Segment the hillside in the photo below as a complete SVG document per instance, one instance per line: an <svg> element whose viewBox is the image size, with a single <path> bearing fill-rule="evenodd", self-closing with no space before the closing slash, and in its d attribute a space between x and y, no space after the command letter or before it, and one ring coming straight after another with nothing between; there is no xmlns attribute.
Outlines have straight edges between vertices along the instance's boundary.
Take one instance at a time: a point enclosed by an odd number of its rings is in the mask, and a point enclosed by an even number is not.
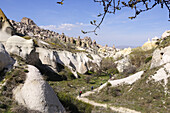
<svg viewBox="0 0 170 113"><path fill-rule="evenodd" d="M36 25L33 20L25 17L20 22L16 22L7 18L0 8L0 17L2 17L0 21L0 112L19 113L101 113L113 113L117 112L126 113L136 113L140 112L145 113L153 113L157 112L168 113L170 112L170 54L170 32L166 31L160 39L156 38L149 40L141 47L120 49L112 47L98 45L96 41L92 41L90 37L85 37L84 39L65 36L65 34L60 34L53 31L42 29ZM83 94L79 97L78 95L81 90Z"/></svg>

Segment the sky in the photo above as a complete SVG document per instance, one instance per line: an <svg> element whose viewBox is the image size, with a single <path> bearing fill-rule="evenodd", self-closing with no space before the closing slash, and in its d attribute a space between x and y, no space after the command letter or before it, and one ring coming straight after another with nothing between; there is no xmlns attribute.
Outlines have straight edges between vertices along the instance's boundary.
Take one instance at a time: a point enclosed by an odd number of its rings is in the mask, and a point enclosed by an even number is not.
<svg viewBox="0 0 170 113"><path fill-rule="evenodd" d="M100 18L96 16L103 11L103 7L100 4L96 3L92 0L65 0L63 5L59 5L55 3L61 0L0 0L0 7L9 19L16 20L14 21L20 22L23 17L27 17L33 20L38 26L55 31L56 32L60 33L64 32L66 36L75 37L81 36L81 38L88 36L92 38L92 40L96 40L97 43L103 45L113 46L113 43L116 47L121 46L132 46L130 47L142 46L149 38L153 38L156 36L160 38L163 32L170 29L170 23L168 15L169 15L168 10L165 8L162 9L158 6L151 10L146 12L141 13L136 19L132 20L128 19L128 17L133 16L134 13L133 10L126 8L119 11L114 15L110 14L106 15L105 19L100 28L97 32L97 37L94 33L82 34L80 30L89 31L94 30L94 26L90 25L90 21L95 20L100 23Z"/></svg>

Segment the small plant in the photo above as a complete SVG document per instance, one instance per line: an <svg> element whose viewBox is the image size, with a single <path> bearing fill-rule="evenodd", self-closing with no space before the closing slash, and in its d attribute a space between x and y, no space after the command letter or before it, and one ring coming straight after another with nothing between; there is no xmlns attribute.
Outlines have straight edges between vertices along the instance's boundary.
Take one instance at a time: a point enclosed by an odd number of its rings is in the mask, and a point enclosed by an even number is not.
<svg viewBox="0 0 170 113"><path fill-rule="evenodd" d="M145 63L147 63L152 60L152 56L148 57L147 57L145 61Z"/></svg>
<svg viewBox="0 0 170 113"><path fill-rule="evenodd" d="M23 36L25 37L21 37L27 40L30 40L32 38L28 36Z"/></svg>
<svg viewBox="0 0 170 113"><path fill-rule="evenodd" d="M93 57L89 54L87 55L86 56L92 60L93 60Z"/></svg>
<svg viewBox="0 0 170 113"><path fill-rule="evenodd" d="M24 69L24 72L26 73L30 72L26 69Z"/></svg>

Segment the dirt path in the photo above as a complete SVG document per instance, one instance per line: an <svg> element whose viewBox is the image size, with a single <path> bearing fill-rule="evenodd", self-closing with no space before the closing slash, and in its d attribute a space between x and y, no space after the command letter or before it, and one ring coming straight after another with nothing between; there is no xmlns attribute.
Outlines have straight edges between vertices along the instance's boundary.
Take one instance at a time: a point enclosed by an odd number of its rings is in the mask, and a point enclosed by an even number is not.
<svg viewBox="0 0 170 113"><path fill-rule="evenodd" d="M88 91L85 93L80 96L82 97L77 96L77 99L90 104L94 106L102 107L107 108L109 108L114 111L121 113L142 113L140 112L126 108L122 107L119 107L111 106L107 104L98 103L92 100L90 100L87 98L86 97L86 96L90 96L89 95L94 93L100 90L100 86L99 88L97 88L92 91ZM106 82L105 84L107 84Z"/></svg>

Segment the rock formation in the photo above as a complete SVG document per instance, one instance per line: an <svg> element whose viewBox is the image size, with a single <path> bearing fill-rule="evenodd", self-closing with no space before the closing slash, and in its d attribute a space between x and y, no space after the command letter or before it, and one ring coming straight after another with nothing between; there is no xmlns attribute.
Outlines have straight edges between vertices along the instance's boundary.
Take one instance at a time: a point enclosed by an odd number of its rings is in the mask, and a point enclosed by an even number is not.
<svg viewBox="0 0 170 113"><path fill-rule="evenodd" d="M28 108L32 110L36 110L41 112L44 113L65 113L65 111L64 107L63 107L55 93L48 83L44 81L44 80L38 69L33 66L29 65L28 66L28 71L26 79L24 84L20 84L18 87L13 90L13 95L15 99L18 103L23 105Z"/></svg>
<svg viewBox="0 0 170 113"><path fill-rule="evenodd" d="M152 68L157 67L170 62L170 51L169 53L170 49L170 46L163 48L157 48L153 53L152 60L150 68Z"/></svg>
<svg viewBox="0 0 170 113"><path fill-rule="evenodd" d="M8 38L14 34L14 30L13 27L10 22L1 9L0 10L0 42L5 43Z"/></svg>
<svg viewBox="0 0 170 113"><path fill-rule="evenodd" d="M163 39L168 37L169 35L170 37L170 30L168 30L164 32L161 37Z"/></svg>
<svg viewBox="0 0 170 113"><path fill-rule="evenodd" d="M155 43L159 41L156 39L159 39L155 37L154 40L150 41L150 39L148 39L148 41L142 45L142 49L145 51L153 49L157 47L158 45Z"/></svg>
<svg viewBox="0 0 170 113"><path fill-rule="evenodd" d="M14 61L9 55L6 51L4 46L2 46L4 45L0 43L0 71L4 70L2 69L7 69L8 68L14 64Z"/></svg>
<svg viewBox="0 0 170 113"><path fill-rule="evenodd" d="M28 39L28 40L23 38L19 36L13 35L15 36L11 36L6 42L6 46L5 46L7 51L10 53L12 53L22 57L25 59L27 55L31 54L30 53L34 48L34 44L33 39Z"/></svg>

